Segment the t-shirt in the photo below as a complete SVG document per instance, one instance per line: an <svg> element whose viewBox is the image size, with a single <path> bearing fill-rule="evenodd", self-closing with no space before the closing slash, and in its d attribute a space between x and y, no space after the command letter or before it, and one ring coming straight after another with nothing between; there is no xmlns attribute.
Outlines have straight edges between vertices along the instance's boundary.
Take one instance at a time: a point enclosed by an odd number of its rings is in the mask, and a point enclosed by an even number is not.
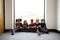
<svg viewBox="0 0 60 40"><path fill-rule="evenodd" d="M18 22L16 22L16 26L21 26L22 28L22 23Z"/></svg>
<svg viewBox="0 0 60 40"><path fill-rule="evenodd" d="M23 24L23 28L27 28L28 26L28 24Z"/></svg>
<svg viewBox="0 0 60 40"><path fill-rule="evenodd" d="M31 25L30 23L30 28L32 28L36 25L33 23Z"/></svg>
<svg viewBox="0 0 60 40"><path fill-rule="evenodd" d="M44 28L42 27L46 27L46 23L41 23L41 27Z"/></svg>
<svg viewBox="0 0 60 40"><path fill-rule="evenodd" d="M35 26L38 27L42 24L39 23L35 23Z"/></svg>

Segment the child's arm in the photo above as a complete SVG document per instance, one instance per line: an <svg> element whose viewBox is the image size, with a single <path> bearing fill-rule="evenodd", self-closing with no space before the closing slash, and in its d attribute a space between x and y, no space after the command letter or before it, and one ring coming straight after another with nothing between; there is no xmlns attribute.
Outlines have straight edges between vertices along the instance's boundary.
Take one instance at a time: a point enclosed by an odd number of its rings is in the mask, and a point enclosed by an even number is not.
<svg viewBox="0 0 60 40"><path fill-rule="evenodd" d="M47 29L46 24L45 22L44 29L46 30Z"/></svg>

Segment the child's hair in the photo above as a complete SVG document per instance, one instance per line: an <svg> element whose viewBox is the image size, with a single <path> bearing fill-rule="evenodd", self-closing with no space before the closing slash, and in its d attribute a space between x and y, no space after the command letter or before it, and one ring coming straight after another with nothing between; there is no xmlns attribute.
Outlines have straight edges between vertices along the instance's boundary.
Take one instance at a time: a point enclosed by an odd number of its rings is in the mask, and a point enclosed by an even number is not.
<svg viewBox="0 0 60 40"><path fill-rule="evenodd" d="M39 21L39 19L36 19L36 21Z"/></svg>
<svg viewBox="0 0 60 40"><path fill-rule="evenodd" d="M30 20L33 21L33 19Z"/></svg>
<svg viewBox="0 0 60 40"><path fill-rule="evenodd" d="M16 23L18 20L21 21L23 20L21 19L17 19L16 18Z"/></svg>
<svg viewBox="0 0 60 40"><path fill-rule="evenodd" d="M45 21L45 19L41 19L41 21Z"/></svg>
<svg viewBox="0 0 60 40"><path fill-rule="evenodd" d="M26 20L24 20L23 24L25 24L25 21L27 25L28 24Z"/></svg>
<svg viewBox="0 0 60 40"><path fill-rule="evenodd" d="M39 19L36 19L36 22L39 22Z"/></svg>
<svg viewBox="0 0 60 40"><path fill-rule="evenodd" d="M19 20L22 21L22 19Z"/></svg>

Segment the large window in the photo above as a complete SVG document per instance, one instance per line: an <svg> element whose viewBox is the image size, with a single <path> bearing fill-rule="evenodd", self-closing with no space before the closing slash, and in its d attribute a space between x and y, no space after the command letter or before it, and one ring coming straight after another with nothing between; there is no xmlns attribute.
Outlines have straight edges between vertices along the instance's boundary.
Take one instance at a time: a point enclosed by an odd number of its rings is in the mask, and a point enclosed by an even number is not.
<svg viewBox="0 0 60 40"><path fill-rule="evenodd" d="M27 22L30 23L30 19L34 19L35 22L36 19L40 19L44 18L44 0L15 0L15 19L20 18L22 19L22 22L25 20L29 21Z"/></svg>

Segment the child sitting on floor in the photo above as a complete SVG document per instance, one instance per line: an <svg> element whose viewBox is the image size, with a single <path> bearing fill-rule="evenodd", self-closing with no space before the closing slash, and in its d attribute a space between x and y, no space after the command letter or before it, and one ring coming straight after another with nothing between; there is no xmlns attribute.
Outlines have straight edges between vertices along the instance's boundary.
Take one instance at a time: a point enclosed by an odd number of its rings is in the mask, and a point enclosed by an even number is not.
<svg viewBox="0 0 60 40"><path fill-rule="evenodd" d="M35 24L36 28L36 32L39 36L40 34L39 30L40 22L39 24L39 19L36 19L36 23Z"/></svg>
<svg viewBox="0 0 60 40"><path fill-rule="evenodd" d="M48 33L48 32L45 21L44 19L41 19L41 30L44 34L44 32L47 33Z"/></svg>
<svg viewBox="0 0 60 40"><path fill-rule="evenodd" d="M20 27L22 27L22 22L21 24L22 19L16 19L16 24L17 30L20 30Z"/></svg>
<svg viewBox="0 0 60 40"><path fill-rule="evenodd" d="M32 18L31 21L30 26L29 24L30 30L31 32L35 32L36 28L35 27L34 20Z"/></svg>
<svg viewBox="0 0 60 40"><path fill-rule="evenodd" d="M32 18L31 21L30 28L34 28L35 26L36 25L32 22L34 22Z"/></svg>
<svg viewBox="0 0 60 40"><path fill-rule="evenodd" d="M39 19L36 19L35 26L38 27L39 27L40 23L39 24Z"/></svg>
<svg viewBox="0 0 60 40"><path fill-rule="evenodd" d="M21 29L25 32L26 32L30 31L28 29L28 24L26 20L24 20L23 25L23 29Z"/></svg>

